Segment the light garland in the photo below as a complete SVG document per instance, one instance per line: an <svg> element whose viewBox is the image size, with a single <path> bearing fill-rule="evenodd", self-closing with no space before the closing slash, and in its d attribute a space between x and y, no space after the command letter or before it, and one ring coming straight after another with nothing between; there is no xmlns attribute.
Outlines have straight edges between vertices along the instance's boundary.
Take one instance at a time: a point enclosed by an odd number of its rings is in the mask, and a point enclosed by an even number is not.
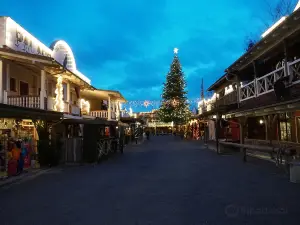
<svg viewBox="0 0 300 225"><path fill-rule="evenodd" d="M62 83L63 79L61 75L57 78L57 81L55 93L56 94L55 101L54 109L55 111L64 112L64 108L63 93L63 85Z"/></svg>
<svg viewBox="0 0 300 225"><path fill-rule="evenodd" d="M83 112L89 114L90 112L90 105L89 101L87 101L84 99L80 99L80 107Z"/></svg>

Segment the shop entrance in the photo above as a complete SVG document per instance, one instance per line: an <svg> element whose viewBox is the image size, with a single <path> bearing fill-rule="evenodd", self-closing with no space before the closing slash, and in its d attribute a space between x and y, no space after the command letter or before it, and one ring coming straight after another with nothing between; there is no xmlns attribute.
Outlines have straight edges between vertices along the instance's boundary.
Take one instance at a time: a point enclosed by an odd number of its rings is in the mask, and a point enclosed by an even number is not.
<svg viewBox="0 0 300 225"><path fill-rule="evenodd" d="M36 167L37 149L37 145L38 135L32 120L28 119L18 120L20 119L1 118L0 121L0 177L4 177L9 176L16 175L20 167L20 163L22 163L22 170L24 167L25 170L29 168ZM18 147L19 143L21 145Z"/></svg>

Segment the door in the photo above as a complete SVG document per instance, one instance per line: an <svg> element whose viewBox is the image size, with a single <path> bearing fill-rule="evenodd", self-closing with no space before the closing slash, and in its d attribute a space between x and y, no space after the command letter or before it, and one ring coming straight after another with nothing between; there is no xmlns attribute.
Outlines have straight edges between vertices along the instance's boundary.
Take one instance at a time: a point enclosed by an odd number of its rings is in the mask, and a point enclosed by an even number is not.
<svg viewBox="0 0 300 225"><path fill-rule="evenodd" d="M28 96L29 94L29 84L25 82L21 81L20 82L20 95L23 96Z"/></svg>
<svg viewBox="0 0 300 225"><path fill-rule="evenodd" d="M296 117L296 122L297 136L297 142L300 143L300 117Z"/></svg>

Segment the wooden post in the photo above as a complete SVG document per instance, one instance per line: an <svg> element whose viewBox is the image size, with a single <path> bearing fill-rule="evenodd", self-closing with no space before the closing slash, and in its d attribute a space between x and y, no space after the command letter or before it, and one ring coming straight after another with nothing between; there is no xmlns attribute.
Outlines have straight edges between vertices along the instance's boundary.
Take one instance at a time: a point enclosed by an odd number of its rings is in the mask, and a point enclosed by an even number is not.
<svg viewBox="0 0 300 225"><path fill-rule="evenodd" d="M245 142L245 126L247 121L247 117L241 117L240 119L239 117L240 133L240 144L244 144ZM246 150L245 148L241 148L241 152L243 153L243 161L245 162L247 161L247 157L246 157L247 155Z"/></svg>
<svg viewBox="0 0 300 225"><path fill-rule="evenodd" d="M288 54L287 47L287 43L286 39L283 40L284 54L284 74L285 76L289 76L290 74L289 75L288 62ZM290 82L292 82L292 78L291 76Z"/></svg>
<svg viewBox="0 0 300 225"><path fill-rule="evenodd" d="M112 97L108 96L108 116L107 120L111 120L111 98Z"/></svg>
<svg viewBox="0 0 300 225"><path fill-rule="evenodd" d="M0 58L0 103L3 103L3 92L4 94L3 87L4 87L3 82L3 62Z"/></svg>
<svg viewBox="0 0 300 225"><path fill-rule="evenodd" d="M219 119L221 115L218 113L217 113L216 117L217 117L216 119L215 130L216 146L217 150L217 154L220 154L219 147L219 138L220 128L219 130L220 126L220 119Z"/></svg>
<svg viewBox="0 0 300 225"><path fill-rule="evenodd" d="M254 61L251 63L253 64L254 76L254 85L255 91L255 95L256 97L258 93L256 79L258 75L257 70L257 63L258 62Z"/></svg>

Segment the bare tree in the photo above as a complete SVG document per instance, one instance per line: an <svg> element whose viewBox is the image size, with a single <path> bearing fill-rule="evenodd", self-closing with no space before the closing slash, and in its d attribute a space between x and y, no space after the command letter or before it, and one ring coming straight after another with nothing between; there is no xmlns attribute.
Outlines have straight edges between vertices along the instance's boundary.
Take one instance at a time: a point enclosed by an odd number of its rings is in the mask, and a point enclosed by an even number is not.
<svg viewBox="0 0 300 225"><path fill-rule="evenodd" d="M264 0L264 5L265 3L267 13L267 17L269 17L269 19L262 19L263 23L264 23L266 28L268 28L273 24L278 21L281 17L286 16L292 13L298 1L299 0L276 0L275 4L273 0ZM245 51L249 51L255 44L257 41L254 37L253 35L249 35L245 37Z"/></svg>
<svg viewBox="0 0 300 225"><path fill-rule="evenodd" d="M268 14L270 18L270 21L272 24L269 24L265 19L264 22L267 28L268 27L269 27L274 23L280 19L281 17L286 16L292 13L298 1L299 0L277 0L277 2L272 4L271 5L271 1L274 2L274 0L264 0L264 2L266 6Z"/></svg>

